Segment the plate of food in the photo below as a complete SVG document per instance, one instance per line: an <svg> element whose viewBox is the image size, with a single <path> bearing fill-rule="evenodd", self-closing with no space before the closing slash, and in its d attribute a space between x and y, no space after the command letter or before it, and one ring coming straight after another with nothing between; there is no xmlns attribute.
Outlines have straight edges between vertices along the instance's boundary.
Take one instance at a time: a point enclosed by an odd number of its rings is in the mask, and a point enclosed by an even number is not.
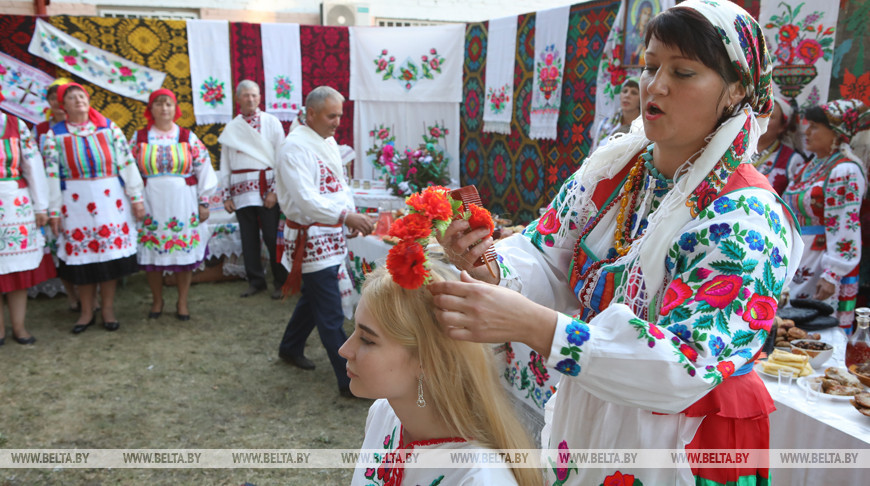
<svg viewBox="0 0 870 486"><path fill-rule="evenodd" d="M850 401L856 396L866 391L865 387L853 376L844 368L829 367L822 373L816 374L800 378L797 381L798 386L805 389L809 387L809 383L813 381L821 381L822 385L822 391L821 395L832 400L843 401Z"/></svg>
<svg viewBox="0 0 870 486"><path fill-rule="evenodd" d="M808 356L795 354L777 349L776 348L766 360L759 360L754 367L757 373L773 379L778 379L778 374L780 369L784 369L793 371L794 377L807 376L811 375L814 371L808 363Z"/></svg>
<svg viewBox="0 0 870 486"><path fill-rule="evenodd" d="M850 402L858 411L860 413L866 416L870 417L870 393L862 393L852 397Z"/></svg>

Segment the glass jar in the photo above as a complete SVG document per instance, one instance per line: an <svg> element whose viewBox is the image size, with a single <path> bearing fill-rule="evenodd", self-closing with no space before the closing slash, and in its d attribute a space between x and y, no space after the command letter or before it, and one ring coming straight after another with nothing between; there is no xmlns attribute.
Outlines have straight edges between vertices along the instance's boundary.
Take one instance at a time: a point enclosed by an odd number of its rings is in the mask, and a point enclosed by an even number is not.
<svg viewBox="0 0 870 486"><path fill-rule="evenodd" d="M856 314L857 328L853 335L850 337L846 347L845 362L847 368L853 364L860 364L870 362L870 308L864 307L856 309Z"/></svg>
<svg viewBox="0 0 870 486"><path fill-rule="evenodd" d="M379 206L378 211L378 218L376 224L375 231L375 235L383 237L388 235L391 226L393 222L393 216L391 210L387 209L383 206Z"/></svg>

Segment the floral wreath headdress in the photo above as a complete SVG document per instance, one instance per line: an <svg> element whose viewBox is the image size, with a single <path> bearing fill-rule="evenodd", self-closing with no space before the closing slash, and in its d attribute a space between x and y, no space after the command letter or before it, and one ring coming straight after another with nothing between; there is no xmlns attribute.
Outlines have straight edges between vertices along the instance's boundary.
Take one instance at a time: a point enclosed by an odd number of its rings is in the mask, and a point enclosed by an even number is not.
<svg viewBox="0 0 870 486"><path fill-rule="evenodd" d="M467 220L472 229L487 227L490 236L495 228L491 213L480 205L453 197L451 190L441 186L431 186L406 198L409 214L394 221L389 230L389 236L402 240L391 248L387 257L387 268L393 280L403 288L413 290L431 281L429 257L427 247L434 230L441 236L453 220L461 218Z"/></svg>

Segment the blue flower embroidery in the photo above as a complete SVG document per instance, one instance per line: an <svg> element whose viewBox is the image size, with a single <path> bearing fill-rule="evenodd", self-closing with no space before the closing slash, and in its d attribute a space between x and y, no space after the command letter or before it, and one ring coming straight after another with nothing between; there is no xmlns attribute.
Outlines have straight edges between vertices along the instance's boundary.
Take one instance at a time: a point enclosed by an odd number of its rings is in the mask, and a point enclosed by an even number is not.
<svg viewBox="0 0 870 486"><path fill-rule="evenodd" d="M691 337L691 333L685 325L679 324L678 325L674 325L667 328L670 331L680 338L680 339L684 341L688 341Z"/></svg>
<svg viewBox="0 0 870 486"><path fill-rule="evenodd" d="M568 325L566 330L568 341L572 344L579 346L586 342L590 336L588 326L581 322L575 320L570 324Z"/></svg>
<svg viewBox="0 0 870 486"><path fill-rule="evenodd" d="M679 246L685 251L692 252L697 244L697 236L693 233L684 233L681 237L679 242Z"/></svg>
<svg viewBox="0 0 870 486"><path fill-rule="evenodd" d="M725 346L723 340L718 336L712 336L709 341L708 345L712 352L713 356L717 356L721 353Z"/></svg>
<svg viewBox="0 0 870 486"><path fill-rule="evenodd" d="M752 196L746 201L750 209L760 215L764 215L764 208L760 201L754 196Z"/></svg>
<svg viewBox="0 0 870 486"><path fill-rule="evenodd" d="M749 231L746 240L749 245L749 248L752 250L762 251L764 248L764 240L762 236L758 232L754 231Z"/></svg>
<svg viewBox="0 0 870 486"><path fill-rule="evenodd" d="M724 196L714 201L714 210L716 213L723 214L730 212L737 208L737 202L725 196Z"/></svg>
<svg viewBox="0 0 870 486"><path fill-rule="evenodd" d="M779 217L777 213L773 212L770 213L770 218L772 226L772 228L775 233L779 233L781 229L781 222Z"/></svg>
<svg viewBox="0 0 870 486"><path fill-rule="evenodd" d="M718 243L722 239L729 236L731 234L731 230L730 226L726 223L722 223L720 224L715 224L711 225L710 230L710 237L714 242Z"/></svg>
<svg viewBox="0 0 870 486"><path fill-rule="evenodd" d="M782 263L782 257L781 255L778 247L775 247L772 252L771 255L770 260L773 267L778 268L779 268Z"/></svg>
<svg viewBox="0 0 870 486"><path fill-rule="evenodd" d="M577 376L580 371L580 366L577 362L572 359L565 359L556 364L556 370L564 374L571 376Z"/></svg>

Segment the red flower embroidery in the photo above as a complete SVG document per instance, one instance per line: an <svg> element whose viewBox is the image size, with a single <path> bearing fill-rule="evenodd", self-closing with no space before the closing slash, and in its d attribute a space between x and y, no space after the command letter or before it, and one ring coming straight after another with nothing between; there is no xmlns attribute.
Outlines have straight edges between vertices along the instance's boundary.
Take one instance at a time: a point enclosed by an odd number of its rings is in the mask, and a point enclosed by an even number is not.
<svg viewBox="0 0 870 486"><path fill-rule="evenodd" d="M777 300L771 297L753 294L749 300L743 313L742 317L744 321L749 323L751 329L757 330L761 329L769 333L773 322L777 308Z"/></svg>
<svg viewBox="0 0 870 486"><path fill-rule="evenodd" d="M74 202L77 202L79 198L79 195L77 193L73 193L71 197Z"/></svg>
<svg viewBox="0 0 870 486"><path fill-rule="evenodd" d="M429 271L424 265L426 259L424 251L421 245L415 241L405 240L393 247L389 252L387 258L387 268L393 279L400 286L407 289L415 289L421 286L429 278Z"/></svg>
<svg viewBox="0 0 870 486"><path fill-rule="evenodd" d="M411 213L397 220L390 226L389 235L403 240L407 239L416 240L422 239L428 237L431 233L431 222L424 214L416 213Z"/></svg>
<svg viewBox="0 0 870 486"><path fill-rule="evenodd" d="M73 246L71 243L67 242L65 245L65 251L67 255L72 255L74 250Z"/></svg>
<svg viewBox="0 0 870 486"><path fill-rule="evenodd" d="M797 36L799 32L799 27L792 24L788 24L781 27L779 33L779 38L781 42L790 42L794 40Z"/></svg>
<svg viewBox="0 0 870 486"><path fill-rule="evenodd" d="M122 227L122 231L125 235L129 234L129 228L128 223L125 222Z"/></svg>
<svg viewBox="0 0 870 486"><path fill-rule="evenodd" d="M96 205L94 202L90 202L87 206L87 210L92 214L96 214Z"/></svg>
<svg viewBox="0 0 870 486"><path fill-rule="evenodd" d="M20 226L19 227L19 231L22 235L26 237L28 235L28 231L26 227L22 225Z"/></svg>
<svg viewBox="0 0 870 486"><path fill-rule="evenodd" d="M569 449L565 440L562 440L558 445L559 454L558 455L559 460L558 465L556 468L556 472L557 480L563 482L567 479L569 472L569 468L567 462L562 459L570 457L567 453L562 452L564 451L567 452Z"/></svg>
<svg viewBox="0 0 870 486"><path fill-rule="evenodd" d="M649 325L648 331L650 335L657 339L663 339L664 335L662 331L655 324L651 323Z"/></svg>
<svg viewBox="0 0 870 486"><path fill-rule="evenodd" d="M99 230L98 232L99 236L103 237L104 238L108 238L111 234L111 232L107 225L103 225Z"/></svg>
<svg viewBox="0 0 870 486"><path fill-rule="evenodd" d="M634 475L622 474L619 470L612 475L606 477L603 483L603 486L633 486L635 478Z"/></svg>
<svg viewBox="0 0 870 486"><path fill-rule="evenodd" d="M684 303L692 295L692 291L690 287L679 279L675 279L670 285L666 292L661 310L661 315L666 316L670 311Z"/></svg>
<svg viewBox="0 0 870 486"><path fill-rule="evenodd" d="M87 245L90 250L94 252L98 252L100 248L100 243L96 240L91 240Z"/></svg>
<svg viewBox="0 0 870 486"><path fill-rule="evenodd" d="M727 378L733 374L735 370L734 364L730 361L722 361L717 364L716 368L721 374L723 379Z"/></svg>
<svg viewBox="0 0 870 486"><path fill-rule="evenodd" d="M121 199L117 199L116 202L116 206L119 210L122 209L123 203Z"/></svg>
<svg viewBox="0 0 870 486"><path fill-rule="evenodd" d="M682 343L679 348L680 352L686 356L690 361L694 362L697 358L698 354L696 350L692 347L687 344Z"/></svg>
<svg viewBox="0 0 870 486"><path fill-rule="evenodd" d="M560 226L560 223L557 217L555 208L550 207L544 215L539 220L536 229L540 234L545 235L552 234L559 230Z"/></svg>
<svg viewBox="0 0 870 486"><path fill-rule="evenodd" d="M110 195L110 191L109 189L105 189L104 192L105 195L108 196Z"/></svg>
<svg viewBox="0 0 870 486"><path fill-rule="evenodd" d="M120 237L116 237L114 240L114 245L119 249L123 248L123 239Z"/></svg>
<svg viewBox="0 0 870 486"><path fill-rule="evenodd" d="M732 275L718 275L712 280L702 285L695 298L696 301L703 301L715 308L722 309L729 305L739 293L743 284L743 280L740 276Z"/></svg>
<svg viewBox="0 0 870 486"><path fill-rule="evenodd" d="M72 238L77 241L80 242L84 240L85 236L85 234L81 231L82 230L77 228L72 234Z"/></svg>

